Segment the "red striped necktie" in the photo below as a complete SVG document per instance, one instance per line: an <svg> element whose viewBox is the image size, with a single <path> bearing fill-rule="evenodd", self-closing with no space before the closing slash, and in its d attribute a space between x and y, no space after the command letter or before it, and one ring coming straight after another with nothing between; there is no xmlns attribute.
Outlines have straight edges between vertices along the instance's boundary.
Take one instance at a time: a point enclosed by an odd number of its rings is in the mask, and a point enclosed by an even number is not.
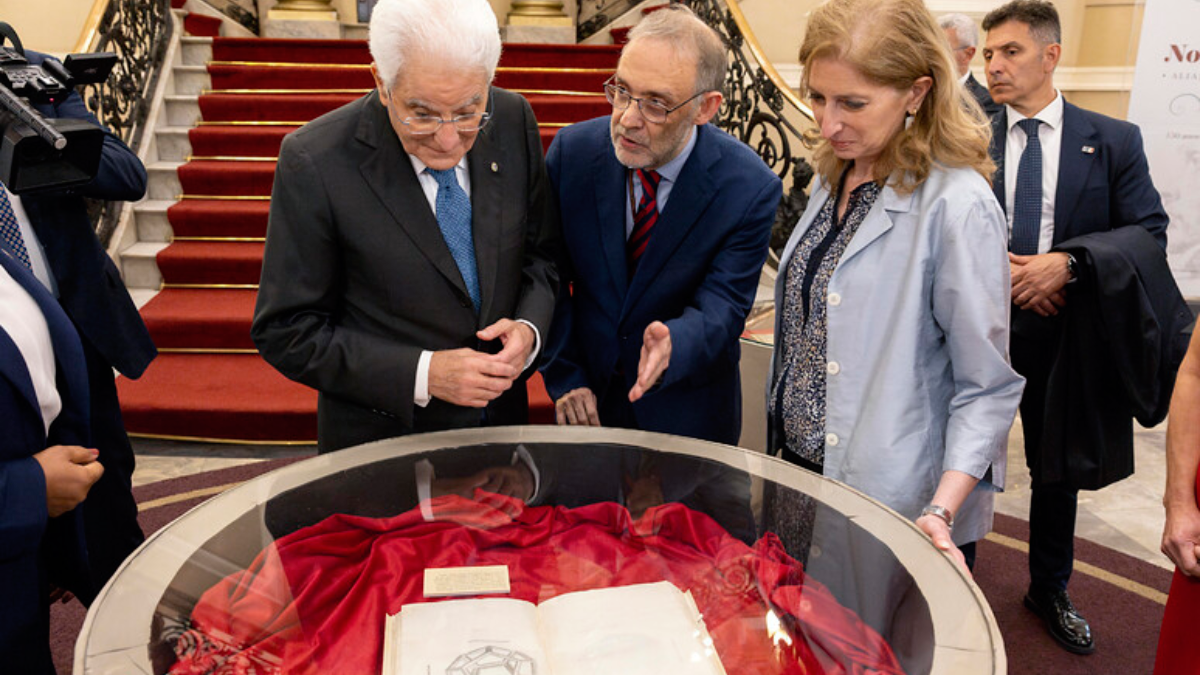
<svg viewBox="0 0 1200 675"><path fill-rule="evenodd" d="M628 238L626 250L629 274L632 276L638 262L645 250L652 230L658 218L657 198L657 191L661 178L660 174L653 170L636 169L635 174L642 188L642 196L635 211L633 228Z"/></svg>

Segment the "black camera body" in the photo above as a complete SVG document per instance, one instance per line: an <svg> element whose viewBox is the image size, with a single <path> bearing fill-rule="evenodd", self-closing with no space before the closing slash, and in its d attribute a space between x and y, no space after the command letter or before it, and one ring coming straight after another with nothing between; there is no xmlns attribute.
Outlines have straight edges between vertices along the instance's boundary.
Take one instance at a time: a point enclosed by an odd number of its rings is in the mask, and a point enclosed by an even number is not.
<svg viewBox="0 0 1200 675"><path fill-rule="evenodd" d="M83 119L45 118L32 105L57 104L70 95L76 85L104 82L116 61L115 53L69 55L62 64L50 58L37 65L29 61L15 32L7 23L0 22L0 179L9 190L17 194L66 189L90 182L98 170L105 131ZM3 45L5 38L12 40L12 48Z"/></svg>

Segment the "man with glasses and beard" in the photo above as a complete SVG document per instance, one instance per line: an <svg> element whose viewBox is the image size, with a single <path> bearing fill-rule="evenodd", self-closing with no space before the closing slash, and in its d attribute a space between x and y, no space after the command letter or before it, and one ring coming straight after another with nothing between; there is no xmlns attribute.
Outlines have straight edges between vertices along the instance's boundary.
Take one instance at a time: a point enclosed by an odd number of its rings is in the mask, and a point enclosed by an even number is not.
<svg viewBox="0 0 1200 675"><path fill-rule="evenodd" d="M520 96L491 86L501 49L495 15L485 0L381 0L373 10L369 39L377 90L306 125L284 141L275 176L263 272L251 334L265 359L284 375L319 390L318 441L321 452L415 432L526 422L528 408L524 381L548 331L558 282L551 258L559 220L546 176L537 127L530 105Z"/></svg>
<svg viewBox="0 0 1200 675"><path fill-rule="evenodd" d="M564 284L548 340L548 362L542 370L560 424L621 427L669 433L732 444L738 441L742 424L738 340L752 305L782 184L749 147L708 124L721 106L726 54L719 37L684 6L672 5L648 16L634 30L605 89L613 114L560 130L547 154L547 169L560 201L567 260L561 265Z"/></svg>

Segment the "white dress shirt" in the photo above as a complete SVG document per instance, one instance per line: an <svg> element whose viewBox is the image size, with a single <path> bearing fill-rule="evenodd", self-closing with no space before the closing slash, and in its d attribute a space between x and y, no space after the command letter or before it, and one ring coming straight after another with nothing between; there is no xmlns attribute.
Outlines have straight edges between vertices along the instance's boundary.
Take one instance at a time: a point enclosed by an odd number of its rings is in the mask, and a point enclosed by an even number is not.
<svg viewBox="0 0 1200 675"><path fill-rule="evenodd" d="M414 385L414 403L419 407L426 407L432 398L429 392L429 370L433 351L423 350L419 358ZM407 154L431 209L435 216L437 212L436 201L439 186L436 179L426 172L427 165L415 155ZM459 184L470 200L471 187L466 155L455 165L455 175ZM531 328L535 336L535 345L524 365L525 370L531 366L540 350L541 343L539 330L530 322L523 319L515 319Z"/></svg>
<svg viewBox="0 0 1200 675"><path fill-rule="evenodd" d="M51 425L61 411L62 403L56 384L56 365L52 341L46 320L33 297L4 269L0 267L0 326L17 347L22 356L31 379L47 435Z"/></svg>
<svg viewBox="0 0 1200 675"><path fill-rule="evenodd" d="M1055 99L1032 117L1042 121L1038 128L1040 144L1042 149L1042 196L1041 223L1038 246L1038 254L1044 254L1050 251L1053 242L1055 197L1060 159L1064 105L1061 93L1057 91ZM1009 237L1011 242L1013 219L1013 205L1020 159L1027 142L1025 131L1017 127L1017 123L1027 118L1010 106L1006 105L1008 127L1005 150L1005 185L1006 215Z"/></svg>

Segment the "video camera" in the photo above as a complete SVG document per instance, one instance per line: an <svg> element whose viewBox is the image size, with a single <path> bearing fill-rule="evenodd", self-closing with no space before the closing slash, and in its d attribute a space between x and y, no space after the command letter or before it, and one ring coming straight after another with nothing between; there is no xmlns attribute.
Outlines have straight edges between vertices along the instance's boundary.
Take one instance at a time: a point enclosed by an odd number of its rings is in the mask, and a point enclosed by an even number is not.
<svg viewBox="0 0 1200 675"><path fill-rule="evenodd" d="M46 118L32 106L58 103L72 93L76 85L101 83L106 80L117 59L116 55L108 52L69 55L62 63L49 59L40 64L31 64L16 33L9 24L0 21L0 179L9 190L17 194L72 187L91 182L99 166L105 131L86 120L69 118ZM12 48L4 45L6 39L12 41Z"/></svg>

